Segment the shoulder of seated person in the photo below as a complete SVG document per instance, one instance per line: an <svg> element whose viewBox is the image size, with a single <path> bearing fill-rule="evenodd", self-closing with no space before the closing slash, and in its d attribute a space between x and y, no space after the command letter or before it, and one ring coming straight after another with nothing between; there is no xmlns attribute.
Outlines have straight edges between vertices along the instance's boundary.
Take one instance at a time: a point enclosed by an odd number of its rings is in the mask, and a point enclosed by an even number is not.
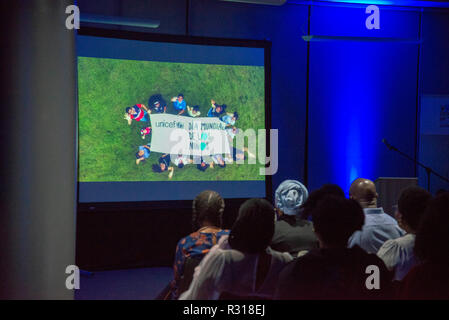
<svg viewBox="0 0 449 320"><path fill-rule="evenodd" d="M386 241L385 241L381 247L380 247L379 251L384 250L386 250L394 248L398 246L396 239L390 239Z"/></svg>
<svg viewBox="0 0 449 320"><path fill-rule="evenodd" d="M408 234L407 235L394 239L390 239L385 242L382 246L381 249L386 249L401 248L406 246L412 239L409 237L413 235Z"/></svg>
<svg viewBox="0 0 449 320"><path fill-rule="evenodd" d="M292 260L293 260L293 256L288 252L282 252L272 249L274 248L268 247L267 249L267 253L272 255L273 256L277 257L288 262Z"/></svg>

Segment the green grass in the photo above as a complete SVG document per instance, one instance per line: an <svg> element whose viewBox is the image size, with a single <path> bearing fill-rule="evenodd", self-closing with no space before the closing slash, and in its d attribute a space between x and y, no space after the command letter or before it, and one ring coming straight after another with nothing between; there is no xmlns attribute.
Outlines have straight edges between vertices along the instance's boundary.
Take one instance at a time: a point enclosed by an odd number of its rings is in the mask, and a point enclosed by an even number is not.
<svg viewBox="0 0 449 320"><path fill-rule="evenodd" d="M133 121L130 127L123 118L126 108L138 103L148 106L148 98L154 94L161 94L167 102L167 113L176 114L169 99L182 92L188 105L200 105L201 116L206 116L210 106L210 100L214 99L218 104L227 104L229 112L236 111L240 114L235 126L244 130L251 128L257 130L265 127L264 106L264 68L257 66L233 66L124 60L80 57L78 61L79 119L79 181L153 181L168 180L167 173L154 173L151 169L152 164L156 163L161 154L153 152L145 162L135 165L135 155L139 146L150 142L149 135L143 140L140 135L140 129L148 125L148 123ZM195 165L187 165L180 170L176 166L172 181L225 180L264 180L259 174L260 164L234 164L221 168L208 169L204 172L199 171Z"/></svg>

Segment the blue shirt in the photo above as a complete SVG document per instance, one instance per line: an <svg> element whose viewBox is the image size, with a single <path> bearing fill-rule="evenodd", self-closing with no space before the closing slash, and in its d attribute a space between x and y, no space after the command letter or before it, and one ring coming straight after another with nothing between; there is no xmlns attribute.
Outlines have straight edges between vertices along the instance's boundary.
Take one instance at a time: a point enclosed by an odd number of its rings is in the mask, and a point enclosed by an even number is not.
<svg viewBox="0 0 449 320"><path fill-rule="evenodd" d="M165 172L168 168L170 164L171 158L169 154L168 154L164 157L160 157L158 161L160 163L158 164L164 163L165 165L165 170L164 170Z"/></svg>
<svg viewBox="0 0 449 320"><path fill-rule="evenodd" d="M226 115L222 117L221 120L222 121L229 125L233 125L235 124L235 120L233 120L231 115Z"/></svg>
<svg viewBox="0 0 449 320"><path fill-rule="evenodd" d="M351 237L348 242L348 247L352 247L356 244L369 253L377 253L380 248L387 240L398 238L406 234L398 225L396 220L392 217L384 212L382 208L364 208L365 218L365 222L361 231L356 231Z"/></svg>
<svg viewBox="0 0 449 320"><path fill-rule="evenodd" d="M143 156L141 157L144 157L146 160L150 155L150 149L149 151L146 147L142 146L139 146L139 151L143 150L144 152Z"/></svg>
<svg viewBox="0 0 449 320"><path fill-rule="evenodd" d="M173 102L173 105L176 110L185 110L186 108L186 103L184 99L182 102L180 102L177 100Z"/></svg>

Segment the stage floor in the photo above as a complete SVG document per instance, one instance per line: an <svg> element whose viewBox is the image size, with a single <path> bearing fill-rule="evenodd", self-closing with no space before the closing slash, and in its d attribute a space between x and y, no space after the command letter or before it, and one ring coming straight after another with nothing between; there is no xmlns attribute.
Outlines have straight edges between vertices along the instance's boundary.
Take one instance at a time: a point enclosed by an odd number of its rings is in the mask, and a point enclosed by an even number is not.
<svg viewBox="0 0 449 320"><path fill-rule="evenodd" d="M173 268L164 267L160 268L143 268L95 272L90 276L81 275L80 280L80 289L75 290L75 300L150 300L155 298L160 293L173 277Z"/></svg>

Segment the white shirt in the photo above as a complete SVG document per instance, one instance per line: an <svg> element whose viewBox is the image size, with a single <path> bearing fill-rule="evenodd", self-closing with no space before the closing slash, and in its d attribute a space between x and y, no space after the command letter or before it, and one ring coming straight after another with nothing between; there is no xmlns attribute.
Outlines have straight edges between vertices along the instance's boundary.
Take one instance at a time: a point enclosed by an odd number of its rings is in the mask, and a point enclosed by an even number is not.
<svg viewBox="0 0 449 320"><path fill-rule="evenodd" d="M413 251L415 242L415 234L406 234L405 236L395 239L386 241L379 250L377 254L384 262L388 269L395 271L394 280L401 280L405 277L412 267L416 265L416 261L415 256Z"/></svg>
<svg viewBox="0 0 449 320"><path fill-rule="evenodd" d="M384 212L382 208L364 208L365 218L365 222L361 231L356 231L349 240L348 247L352 247L356 244L369 253L376 254L380 248L387 240L398 238L406 234L398 225L396 220L392 217Z"/></svg>
<svg viewBox="0 0 449 320"><path fill-rule="evenodd" d="M185 165L189 164L189 157L184 155L178 155L175 159L174 157L172 161L177 167L181 161Z"/></svg>
<svg viewBox="0 0 449 320"><path fill-rule="evenodd" d="M220 157L221 159L221 160L225 161L221 154L215 154L217 155L212 155L212 157L211 157L213 161L215 164L219 164Z"/></svg>
<svg viewBox="0 0 449 320"><path fill-rule="evenodd" d="M193 279L189 289L180 296L179 300L217 300L222 292L226 292L243 296L248 295L272 298L276 287L278 276L284 266L294 258L288 253L281 253L267 248L267 253L271 254L271 266L261 287L256 291L255 287L256 281L256 276L259 254L245 254L237 250L231 249L228 243L228 235L221 237L219 241L202 260L200 264L195 270Z"/></svg>

